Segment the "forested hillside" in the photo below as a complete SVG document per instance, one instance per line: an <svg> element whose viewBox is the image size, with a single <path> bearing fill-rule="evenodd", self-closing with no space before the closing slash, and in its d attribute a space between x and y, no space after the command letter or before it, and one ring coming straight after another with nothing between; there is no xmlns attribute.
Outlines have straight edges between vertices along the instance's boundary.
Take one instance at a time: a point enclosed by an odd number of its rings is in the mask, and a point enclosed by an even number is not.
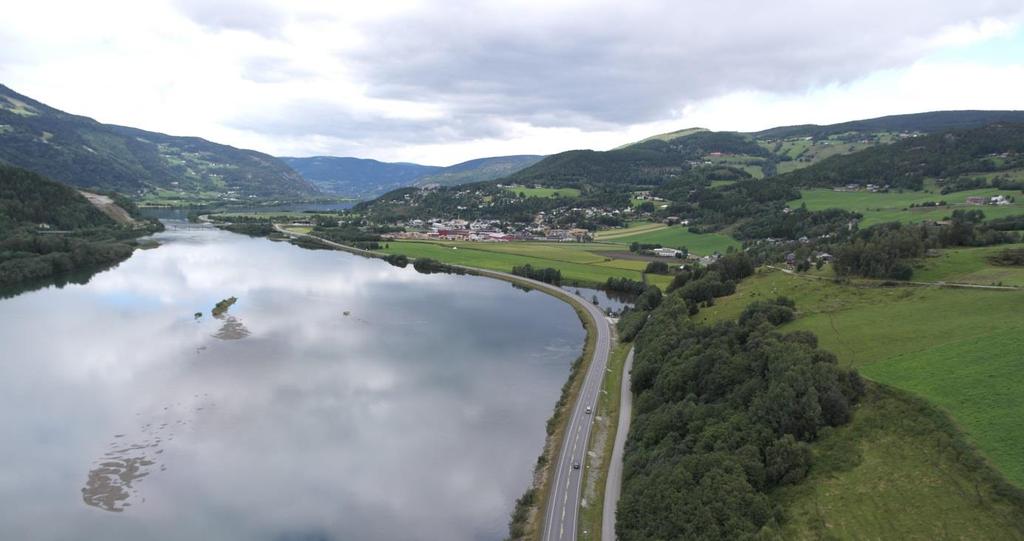
<svg viewBox="0 0 1024 541"><path fill-rule="evenodd" d="M772 154L747 136L730 132L698 132L666 141L655 139L609 151L574 150L547 157L536 164L508 177L507 181L544 183L559 187L566 186L592 186L615 185L621 187L632 185L659 185L682 174L694 165L696 161L711 153L743 154L753 156L768 157Z"/></svg>
<svg viewBox="0 0 1024 541"><path fill-rule="evenodd" d="M995 124L979 128L941 133L907 139L893 144L876 146L851 155L834 156L808 167L780 176L781 180L800 186L833 186L855 183L859 184L872 183L914 190L920 190L926 177L945 178L972 172L990 172L1010 169L1024 165L1024 124Z"/></svg>
<svg viewBox="0 0 1024 541"><path fill-rule="evenodd" d="M135 238L163 229L159 222L143 220L135 214L137 224L132 226L118 225L74 189L20 168L0 164L0 289L82 271L95 271L127 259L135 249ZM129 213L136 213L135 207L122 198L113 195Z"/></svg>
<svg viewBox="0 0 1024 541"><path fill-rule="evenodd" d="M434 185L451 186L493 180L507 176L539 161L542 157L530 155L509 156L481 158L445 167L423 165L412 163L390 163L369 159L323 156L303 158L285 157L281 159L324 192L329 194L360 199L371 199L395 189L415 185Z"/></svg>
<svg viewBox="0 0 1024 541"><path fill-rule="evenodd" d="M315 195L319 191L281 161L269 155L218 144L194 137L178 137L126 127L102 124L90 118L65 113L22 95L0 84L0 161L37 172L55 180L76 186L114 190L137 197L148 195L152 197L180 194L216 199L244 199L250 196L294 198Z"/></svg>
<svg viewBox="0 0 1024 541"><path fill-rule="evenodd" d="M349 157L317 156L313 157L285 157L279 158L325 193L361 199L376 197L390 190L411 185L424 176L441 170L441 167L429 166L412 163L390 163L374 160Z"/></svg>
<svg viewBox="0 0 1024 541"><path fill-rule="evenodd" d="M871 119L859 120L827 125L815 125L811 124L777 127L753 133L758 139L779 139L791 137L809 137L820 138L852 132L864 133L887 132L914 132L933 133L959 129L969 129L1002 122L1019 123L1024 121L1024 111L990 111L966 110L964 111L941 111L887 116Z"/></svg>
<svg viewBox="0 0 1024 541"><path fill-rule="evenodd" d="M443 168L417 180L416 185L426 185L435 184L443 186L451 186L493 180L508 176L534 164L541 160L544 156L532 155L514 155L506 156L482 158L471 160Z"/></svg>

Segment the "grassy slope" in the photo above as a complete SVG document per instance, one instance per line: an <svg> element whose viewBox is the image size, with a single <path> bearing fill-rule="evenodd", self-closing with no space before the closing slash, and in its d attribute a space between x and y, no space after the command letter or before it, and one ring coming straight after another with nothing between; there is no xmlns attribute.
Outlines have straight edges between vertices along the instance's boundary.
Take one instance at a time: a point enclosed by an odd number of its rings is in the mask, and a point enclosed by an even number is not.
<svg viewBox="0 0 1024 541"><path fill-rule="evenodd" d="M558 196L568 198L574 198L579 197L581 193L579 189L573 188L534 188L522 186L509 186L506 190L519 194L521 193L528 197L550 198Z"/></svg>
<svg viewBox="0 0 1024 541"><path fill-rule="evenodd" d="M984 467L964 455L965 447L957 444L958 432L945 416L921 400L873 385L848 425L824 435L814 447L815 463L806 482L779 490L776 495L788 512L778 537L784 539L1021 539L1024 535L1024 514L1019 507L998 495L999 481L988 478Z"/></svg>
<svg viewBox="0 0 1024 541"><path fill-rule="evenodd" d="M891 221L916 222L926 220L939 220L949 215L956 209L982 209L988 218L993 218L1024 213L1024 204L1020 201L1014 204L1005 206L974 206L965 204L966 198L972 196L986 196L1003 195L1021 197L1019 192L1007 191L990 188L958 192L942 195L933 184L928 184L923 192L908 192L872 193L864 191L854 192L836 192L829 189L802 190L802 199L789 202L790 207L798 207L804 203L809 210L820 210L828 208L838 208L858 212L864 215L862 226ZM930 202L946 201L948 205L943 207L908 208L914 203Z"/></svg>
<svg viewBox="0 0 1024 541"><path fill-rule="evenodd" d="M1023 244L976 248L944 249L938 257L924 259L915 268L914 279L921 281L940 281L988 285L999 284L1024 287L1024 267L1006 266L997 266L989 264L987 258L1004 250L1014 248L1024 248Z"/></svg>
<svg viewBox="0 0 1024 541"><path fill-rule="evenodd" d="M1024 486L1024 428L1018 420L1024 417L1024 403L1018 391L1024 387L1024 359L1020 355L1024 325L1024 291L997 291L933 288L877 288L842 285L773 272L761 272L741 283L738 293L701 312L699 318L710 321L734 318L750 301L784 294L796 300L800 317L783 329L814 331L823 347L835 353L842 365L857 367L867 378L918 394L948 413L967 437L1001 473L1014 482ZM869 431L846 438L862 449L865 466L823 476L818 474L789 501L795 513L807 515L797 521L824 520L830 524L829 533L845 537L904 537L935 538L911 527L916 520L905 520L895 511L914 507L948 530L940 538L993 538L977 522L998 522L995 518L981 519L988 513L1001 514L989 502L965 508L964 488L984 475L956 469L957 464L923 443L935 435L907 432L922 416L903 419L886 410L903 407L882 401L876 414L870 405L865 408ZM950 471L936 477L934 469Z"/></svg>

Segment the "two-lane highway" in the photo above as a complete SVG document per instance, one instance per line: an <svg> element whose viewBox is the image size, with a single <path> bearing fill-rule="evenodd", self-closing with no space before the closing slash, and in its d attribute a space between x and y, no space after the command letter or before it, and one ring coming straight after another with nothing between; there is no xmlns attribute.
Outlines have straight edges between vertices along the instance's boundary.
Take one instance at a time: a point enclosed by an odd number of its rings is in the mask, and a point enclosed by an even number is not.
<svg viewBox="0 0 1024 541"><path fill-rule="evenodd" d="M576 403L572 407L570 420L566 428L557 462L553 465L555 473L549 491L549 497L543 523L543 541L575 540L577 536L577 522L584 476L586 471L586 456L588 440L593 424L593 413L587 413L587 407L594 411L608 362L611 346L611 333L608 320L600 308L574 295L580 306L584 307L596 323L596 346ZM573 467L579 463L579 470Z"/></svg>

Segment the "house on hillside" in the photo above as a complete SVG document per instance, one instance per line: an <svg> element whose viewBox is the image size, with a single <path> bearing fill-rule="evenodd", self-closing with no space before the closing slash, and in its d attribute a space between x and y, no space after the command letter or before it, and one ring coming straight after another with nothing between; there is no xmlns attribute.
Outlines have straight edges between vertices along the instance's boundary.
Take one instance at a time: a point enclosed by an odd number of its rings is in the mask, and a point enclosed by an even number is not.
<svg viewBox="0 0 1024 541"><path fill-rule="evenodd" d="M986 202L986 198L978 196L972 196L966 198L966 204L975 205L984 205Z"/></svg>

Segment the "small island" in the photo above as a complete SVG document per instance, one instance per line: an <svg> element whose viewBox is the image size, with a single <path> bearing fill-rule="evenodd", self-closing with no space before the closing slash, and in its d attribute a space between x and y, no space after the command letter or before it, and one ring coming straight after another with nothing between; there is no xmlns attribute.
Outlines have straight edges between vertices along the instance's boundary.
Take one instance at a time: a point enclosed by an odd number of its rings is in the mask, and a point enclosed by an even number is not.
<svg viewBox="0 0 1024 541"><path fill-rule="evenodd" d="M217 303L211 311L212 316L216 318L222 317L234 303L236 303L238 299L233 296L222 300Z"/></svg>

